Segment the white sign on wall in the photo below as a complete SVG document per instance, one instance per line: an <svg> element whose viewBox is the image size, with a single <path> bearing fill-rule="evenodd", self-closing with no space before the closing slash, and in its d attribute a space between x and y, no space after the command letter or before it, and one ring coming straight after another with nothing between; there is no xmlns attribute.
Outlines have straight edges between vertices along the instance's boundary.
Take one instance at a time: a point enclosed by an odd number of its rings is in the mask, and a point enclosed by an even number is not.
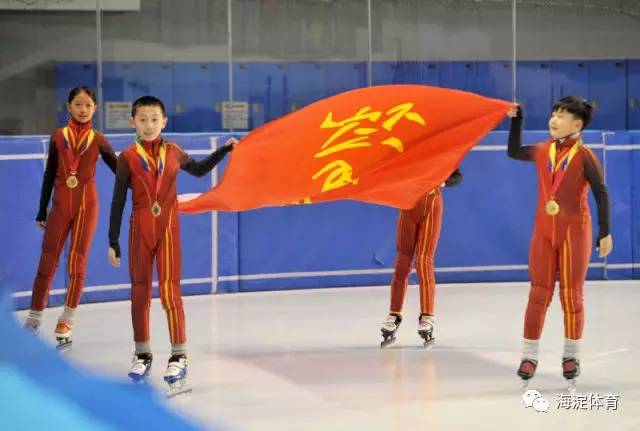
<svg viewBox="0 0 640 431"><path fill-rule="evenodd" d="M111 130L112 129L132 129L129 120L131 116L132 102L105 102L105 129Z"/></svg>
<svg viewBox="0 0 640 431"><path fill-rule="evenodd" d="M249 128L249 106L248 102L222 102L222 127L225 129L234 129L241 130Z"/></svg>

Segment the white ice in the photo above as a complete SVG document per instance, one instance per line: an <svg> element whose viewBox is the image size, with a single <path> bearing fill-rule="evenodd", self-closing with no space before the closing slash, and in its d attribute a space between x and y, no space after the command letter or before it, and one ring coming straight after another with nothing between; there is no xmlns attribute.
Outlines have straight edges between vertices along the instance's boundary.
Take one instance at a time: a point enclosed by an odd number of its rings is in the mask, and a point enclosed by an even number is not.
<svg viewBox="0 0 640 431"><path fill-rule="evenodd" d="M457 284L440 285L437 290L435 346L425 351L417 333L418 291L410 287L397 342L388 350L380 350L380 324L388 313L389 287L367 287L195 296L185 298L189 352L189 380L194 392L166 401L172 408L206 426L218 425L230 430L431 430L587 430L610 431L640 429L640 352L640 281L589 282L585 288L586 322L582 350L582 375L577 381L577 394L618 395L617 410L558 408L558 394L567 392L561 370L563 339L562 315L556 289L543 332L537 374L528 387L539 391L550 404L547 413L523 406L520 380L515 374L519 364L524 313L528 295L528 283ZM129 302L81 304L75 321L73 349L66 357L82 367L126 382L132 351L132 337ZM162 377L169 354L166 319L158 300L152 301L152 344L155 356L151 378L159 396L166 390ZM60 308L46 309L40 337L54 346L53 330ZM21 321L27 313L18 312Z"/></svg>

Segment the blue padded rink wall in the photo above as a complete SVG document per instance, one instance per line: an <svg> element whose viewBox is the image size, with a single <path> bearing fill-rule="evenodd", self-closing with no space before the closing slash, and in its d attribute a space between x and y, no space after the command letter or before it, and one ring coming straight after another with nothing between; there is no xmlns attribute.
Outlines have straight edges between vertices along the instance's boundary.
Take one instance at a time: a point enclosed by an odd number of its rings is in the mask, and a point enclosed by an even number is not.
<svg viewBox="0 0 640 431"><path fill-rule="evenodd" d="M396 209L355 202L336 202L306 206L261 209L240 213L216 213L182 216L183 266L183 290L184 294L222 293L343 286L383 285L389 282L395 255ZM533 165L507 159L505 152L506 132L497 131L490 134L472 150L462 164L464 179L461 186L444 191L444 222L436 258L439 283L456 282L526 281L528 247L533 221L536 187ZM38 258L42 232L33 226L42 178L47 137L0 137L0 183L4 185L0 197L11 209L2 212L0 223L5 250L11 250L0 263L3 287L12 293L16 308L28 308L32 281ZM640 131L588 131L584 141L594 149L603 162L612 203L612 233L616 243L613 253L604 261L593 254L589 279L631 279L640 277L640 175ZM108 213L113 175L99 162L97 175L100 203L100 218L90 256L84 302L128 299L128 276L125 270L113 270L106 260ZM166 134L196 157L201 157L226 136L217 134ZM206 191L221 173L216 172L209 178L197 179L183 173L178 180L180 194ZM50 305L60 305L64 297L65 266L63 262L54 281ZM131 141L130 135L108 135L117 152ZM525 143L534 143L546 136L544 132L527 131L524 136ZM122 238L128 238L127 224L123 223ZM123 262L127 259L127 249L123 248Z"/></svg>
<svg viewBox="0 0 640 431"><path fill-rule="evenodd" d="M256 430L402 430L423 427L434 430L557 429L637 429L640 424L640 381L634 371L638 359L638 281L640 238L637 194L640 189L639 132L587 131L585 140L604 162L612 203L612 222L615 250L606 262L594 256L585 290L587 318L582 349L583 374L578 383L579 392L616 401L615 410L567 411L557 406L565 384L559 370L563 339L561 310L555 298L547 317L538 372L530 388L539 390L552 406L545 415L523 407L515 370L519 361L523 313L527 297L527 255L536 189L533 165L506 158L506 131L491 132L463 161L464 183L445 192L445 218L436 260L438 281L436 345L427 353L421 348L415 328L418 311L417 292L410 288L398 340L391 349L379 349L379 324L386 313L395 243L396 209L352 202L263 209L241 213L216 213L182 217L184 294L189 343L189 377L193 392L170 401L170 409L207 429ZM156 409L157 398L165 388L161 378L169 352L165 317L158 300L152 302L151 323L154 366L151 376L152 399L147 388L133 388L126 383L132 345L129 302L129 286L125 264L117 271L106 263L106 229L112 175L101 162L98 166L100 219L89 261L87 287L76 317L73 350L65 356L71 368L49 349L59 309L46 309L39 343L27 339L11 319L1 324L10 330L9 345L19 347L19 357L4 346L10 362L2 364L3 383L14 396L0 411L12 429L33 429L39 422L28 419L27 405L48 406L52 420L39 429L59 429L54 424L68 423L71 429L141 429L126 414L139 414L155 418L153 429L192 429L194 425ZM41 238L33 220L39 194L47 136L1 138L1 199L12 204L1 214L5 254L0 267L3 288L10 289L14 308L27 309ZM167 134L196 157L202 157L228 136L217 134ZM203 192L223 173L224 165L209 178L196 179L184 174L179 179L179 193ZM77 369L90 370L117 382L104 387L79 379ZM65 274L61 264L49 305L62 304ZM105 409L96 394L128 400L128 405ZM131 135L108 135L118 151L130 143ZM544 137L546 132L525 132L525 141L532 144ZM20 324L27 311L18 311L15 316ZM61 409L69 413L62 418L53 414ZM236 295L200 295L214 291Z"/></svg>

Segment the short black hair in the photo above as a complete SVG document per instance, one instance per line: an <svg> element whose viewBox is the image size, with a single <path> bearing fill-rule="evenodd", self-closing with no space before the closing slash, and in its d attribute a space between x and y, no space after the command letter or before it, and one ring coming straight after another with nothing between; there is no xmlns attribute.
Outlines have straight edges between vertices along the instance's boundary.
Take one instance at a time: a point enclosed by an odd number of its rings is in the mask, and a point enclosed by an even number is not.
<svg viewBox="0 0 640 431"><path fill-rule="evenodd" d="M593 105L584 99L576 96L567 96L558 100L552 107L552 112L561 111L565 111L582 120L583 124L582 128L585 129L591 121L593 113Z"/></svg>
<svg viewBox="0 0 640 431"><path fill-rule="evenodd" d="M81 85L76 87L71 90L68 96L68 103L71 103L75 97L79 94L83 92L87 94L93 101L96 105L97 103L97 99L95 94L93 90L87 86L85 85Z"/></svg>
<svg viewBox="0 0 640 431"><path fill-rule="evenodd" d="M147 95L139 98L133 103L132 108L131 116L135 118L138 108L145 106L156 106L160 107L163 116L166 117L166 110L164 105L162 101L155 97Z"/></svg>

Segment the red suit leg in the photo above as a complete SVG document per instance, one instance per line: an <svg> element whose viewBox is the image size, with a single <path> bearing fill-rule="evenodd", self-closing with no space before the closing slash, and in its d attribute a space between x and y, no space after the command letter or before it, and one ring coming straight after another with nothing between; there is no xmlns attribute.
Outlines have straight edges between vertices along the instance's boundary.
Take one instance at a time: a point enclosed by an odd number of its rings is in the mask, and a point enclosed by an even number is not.
<svg viewBox="0 0 640 431"><path fill-rule="evenodd" d="M558 252L552 245L549 239L534 233L531 244L529 259L529 269L531 282L531 286L528 303L525 316L524 333L524 338L531 340L538 340L541 335L548 307L551 302L555 285L558 266Z"/></svg>
<svg viewBox="0 0 640 431"><path fill-rule="evenodd" d="M441 230L442 216L443 209L442 200L442 196L438 190L438 193L430 194L427 199L426 215L419 228L416 262L416 267L419 280L420 298L420 308L421 314L433 315L435 304L435 292L436 284L435 275L434 258Z"/></svg>

